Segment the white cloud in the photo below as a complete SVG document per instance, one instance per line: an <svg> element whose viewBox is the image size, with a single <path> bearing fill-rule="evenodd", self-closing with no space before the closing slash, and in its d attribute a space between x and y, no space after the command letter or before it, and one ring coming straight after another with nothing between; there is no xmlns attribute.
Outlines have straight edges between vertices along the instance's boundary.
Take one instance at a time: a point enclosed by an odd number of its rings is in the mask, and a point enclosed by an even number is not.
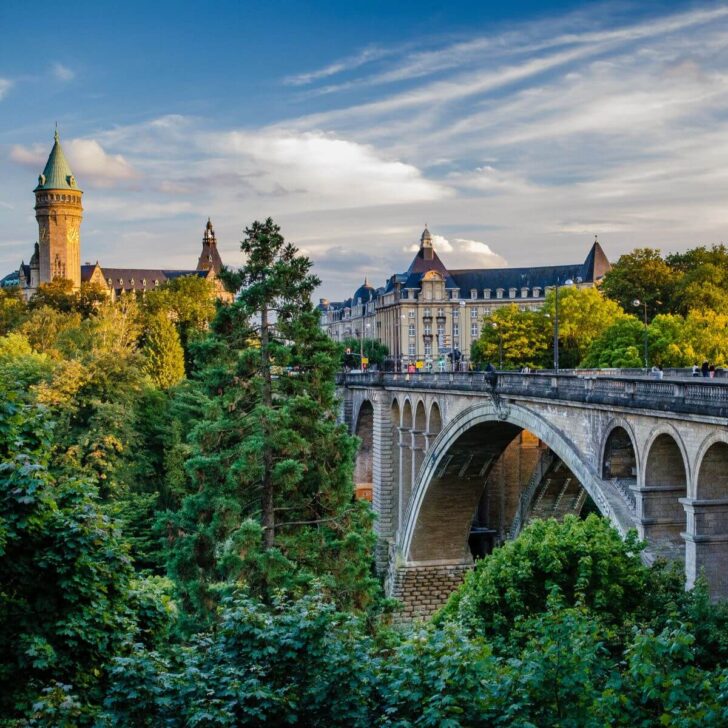
<svg viewBox="0 0 728 728"><path fill-rule="evenodd" d="M59 62L54 62L52 66L52 72L56 79L65 82L72 81L75 77L75 73L70 67L66 66Z"/></svg>
<svg viewBox="0 0 728 728"><path fill-rule="evenodd" d="M492 250L487 243L473 239L455 238L450 239L438 234L432 234L433 248L449 269L473 268L498 268L508 266L505 258ZM420 244L414 243L404 249L410 253L415 253L419 250Z"/></svg>
<svg viewBox="0 0 728 728"><path fill-rule="evenodd" d="M228 163L249 174L253 188L258 194L271 197L292 196L304 200L309 209L325 209L333 207L359 207L402 204L448 198L452 193L446 185L428 180L415 166L387 157L374 147L314 131L301 133L274 129L255 132L234 131L220 135L211 135L202 140L203 147L228 156Z"/></svg>
<svg viewBox="0 0 728 728"><path fill-rule="evenodd" d="M121 154L108 154L96 140L90 139L71 139L63 142L63 147L73 172L79 180L88 179L100 186L108 186L135 178L138 174L132 165ZM21 145L15 145L11 147L9 156L11 160L22 165L32 167L40 172L48 158L49 147L38 144L28 147Z"/></svg>
<svg viewBox="0 0 728 728"><path fill-rule="evenodd" d="M2 100L8 93L14 84L10 79L0 78L0 100Z"/></svg>

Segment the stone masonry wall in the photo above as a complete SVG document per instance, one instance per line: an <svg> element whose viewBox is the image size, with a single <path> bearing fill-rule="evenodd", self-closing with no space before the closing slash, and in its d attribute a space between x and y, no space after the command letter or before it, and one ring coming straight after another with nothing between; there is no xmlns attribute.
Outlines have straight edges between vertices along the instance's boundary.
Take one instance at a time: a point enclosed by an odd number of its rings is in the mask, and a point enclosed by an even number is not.
<svg viewBox="0 0 728 728"><path fill-rule="evenodd" d="M473 566L468 564L449 564L447 565L401 566L390 572L388 594L401 602L402 606L397 616L403 620L422 619L430 617L436 610L444 605L450 595L462 582L466 574Z"/></svg>

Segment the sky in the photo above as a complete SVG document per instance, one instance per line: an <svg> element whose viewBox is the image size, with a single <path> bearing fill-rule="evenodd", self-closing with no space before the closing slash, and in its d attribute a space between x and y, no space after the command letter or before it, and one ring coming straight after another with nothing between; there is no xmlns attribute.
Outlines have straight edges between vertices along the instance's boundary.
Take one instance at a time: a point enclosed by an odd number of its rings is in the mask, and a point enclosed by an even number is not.
<svg viewBox="0 0 728 728"><path fill-rule="evenodd" d="M685 2L407 2L181 2L59 2L1 0L0 21L0 274L8 272L30 257L37 235L32 192L51 147L55 122L72 169L83 191L82 260L109 266L185 268L195 266L206 219L212 217L224 263L241 265L239 242L251 221L272 216L287 237L313 259L322 295L337 300L350 296L366 276L375 286L407 267L426 223L448 268L541 265L581 262L597 235L610 260L641 245L669 251L725 241L728 224L728 4Z"/></svg>

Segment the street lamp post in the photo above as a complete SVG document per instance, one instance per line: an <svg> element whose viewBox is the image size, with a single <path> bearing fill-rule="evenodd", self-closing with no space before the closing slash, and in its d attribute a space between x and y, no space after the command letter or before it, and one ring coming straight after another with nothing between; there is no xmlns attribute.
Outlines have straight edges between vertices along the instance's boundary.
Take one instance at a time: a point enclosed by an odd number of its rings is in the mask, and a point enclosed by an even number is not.
<svg viewBox="0 0 728 728"><path fill-rule="evenodd" d="M554 328L554 343L553 347L554 355L554 369L558 374L559 368L559 293L560 281L557 279L555 286L555 305ZM571 279L567 279L563 285L569 286L573 285L573 281Z"/></svg>
<svg viewBox="0 0 728 728"><path fill-rule="evenodd" d="M643 336L644 358L644 363L645 369L649 369L648 344L648 333L647 310L647 302L636 298L633 302L633 306L638 307L643 306L644 318L643 317L644 325Z"/></svg>
<svg viewBox="0 0 728 728"><path fill-rule="evenodd" d="M494 322L491 322L490 325L497 334L499 347L498 346L499 356L499 370L503 370L503 337L498 327L498 324Z"/></svg>

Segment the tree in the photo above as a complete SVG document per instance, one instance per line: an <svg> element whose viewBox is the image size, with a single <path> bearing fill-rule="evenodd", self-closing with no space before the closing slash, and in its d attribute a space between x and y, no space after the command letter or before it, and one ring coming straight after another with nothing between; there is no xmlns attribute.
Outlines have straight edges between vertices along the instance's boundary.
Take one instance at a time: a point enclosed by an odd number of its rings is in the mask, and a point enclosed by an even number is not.
<svg viewBox="0 0 728 728"><path fill-rule="evenodd" d="M641 368L644 364L643 346L644 336L644 324L634 317L629 316L615 322L593 341L582 363L586 367L611 368Z"/></svg>
<svg viewBox="0 0 728 728"><path fill-rule="evenodd" d="M584 358L592 342L614 323L625 317L625 313L617 303L607 298L596 288L559 287L558 315L560 367L569 368L576 368ZM543 307L539 313L548 316L552 327L555 316L555 291L550 291L547 295Z"/></svg>
<svg viewBox="0 0 728 728"><path fill-rule="evenodd" d="M616 626L624 624L630 616L643 610L650 597L651 571L640 562L642 547L633 531L625 539L606 521L592 514L583 520L568 515L561 524L553 520L537 521L526 528L518 539L507 543L488 557L478 562L474 571L468 575L462 588L454 594L440 615L439 620L458 620L473 631L497 643L512 640L521 619L531 617L545 611L549 597L559 596L565 606L577 606L591 610L605 625Z"/></svg>
<svg viewBox="0 0 728 728"><path fill-rule="evenodd" d="M114 520L99 505L94 484L85 477L74 477L52 469L50 453L51 424L40 409L20 403L7 391L0 404L1 439L0 490L0 712L5 717L25 717L31 714L31 706L53 700L53 684L70 685L83 704L99 701L102 667L113 655L121 652L129 641L139 640L153 646L167 628L171 606L168 598L152 583L136 582L126 548ZM43 696L44 688L51 688L50 695Z"/></svg>
<svg viewBox="0 0 728 728"><path fill-rule="evenodd" d="M10 287L8 288L0 288L0 335L6 335L16 328L23 320L27 314L27 306L23 297L22 293L18 287Z"/></svg>
<svg viewBox="0 0 728 728"><path fill-rule="evenodd" d="M142 354L144 358L144 370L160 388L167 389L179 383L184 377L184 354L176 328L165 314L158 314L147 323Z"/></svg>
<svg viewBox="0 0 728 728"><path fill-rule="evenodd" d="M548 365L550 342L550 322L540 312L522 311L514 304L497 308L492 316L484 320L480 338L471 345L471 360L477 367L489 362L498 364L502 350L503 366L508 369L524 367L540 368Z"/></svg>
<svg viewBox="0 0 728 728"><path fill-rule="evenodd" d="M208 337L193 349L199 389L207 399L203 415L191 434L191 455L186 464L191 483L178 511L169 515L171 571L178 579L185 606L204 623L211 620L220 597L243 583L256 595L269 599L275 588L301 594L317 577L330 597L343 607L367 608L377 590L370 573L373 538L369 506L353 500L352 470L355 442L337 422L334 376L338 368L339 347L320 330L310 296L318 281L310 272L311 263L281 237L279 227L270 219L247 228L241 247L247 259L244 267L227 275L231 287L241 292L233 304L219 309Z"/></svg>
<svg viewBox="0 0 728 728"><path fill-rule="evenodd" d="M388 347L384 344L374 339L364 339L363 344L359 339L353 338L346 338L342 343L343 348L341 358L342 366L344 363L345 350L349 348L354 356L358 368L360 348L363 348L363 355L369 359L369 367L375 365L380 369L384 368L385 361L389 353Z"/></svg>
<svg viewBox="0 0 728 728"><path fill-rule="evenodd" d="M601 287L606 296L620 304L625 311L634 310L633 301L647 302L648 318L658 313L666 313L671 311L678 274L662 257L659 250L648 248L638 248L630 253L622 255L605 276Z"/></svg>

